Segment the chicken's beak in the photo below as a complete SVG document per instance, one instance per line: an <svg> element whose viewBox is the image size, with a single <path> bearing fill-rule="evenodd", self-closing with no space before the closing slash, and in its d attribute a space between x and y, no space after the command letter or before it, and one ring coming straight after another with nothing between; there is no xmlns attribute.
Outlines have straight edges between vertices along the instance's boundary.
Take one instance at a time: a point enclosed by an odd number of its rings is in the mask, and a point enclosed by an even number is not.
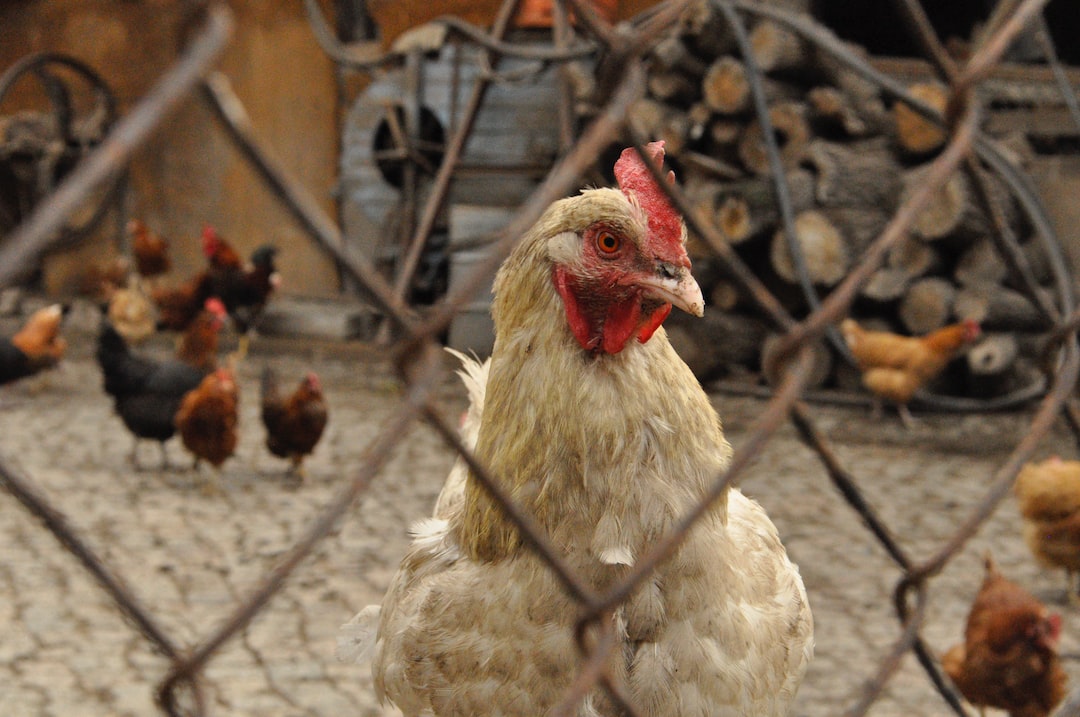
<svg viewBox="0 0 1080 717"><path fill-rule="evenodd" d="M638 279L637 283L644 289L646 294L670 304L694 316L701 317L704 312L704 300L700 287L688 269L665 262L658 262L656 274Z"/></svg>

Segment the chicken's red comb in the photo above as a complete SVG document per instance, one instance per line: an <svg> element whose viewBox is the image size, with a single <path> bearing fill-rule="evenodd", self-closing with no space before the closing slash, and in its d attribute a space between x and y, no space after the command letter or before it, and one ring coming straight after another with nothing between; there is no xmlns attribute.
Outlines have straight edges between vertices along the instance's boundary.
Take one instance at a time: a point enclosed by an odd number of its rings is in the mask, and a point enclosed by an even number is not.
<svg viewBox="0 0 1080 717"><path fill-rule="evenodd" d="M202 241L202 246L204 254L208 257L214 252L219 241L219 237L213 226L206 224L203 228L201 237Z"/></svg>
<svg viewBox="0 0 1080 717"><path fill-rule="evenodd" d="M620 188L628 197L633 196L647 215L650 234L670 246L678 246L683 259L680 263L689 264L682 246L682 219L664 191L657 183L645 162L633 146L623 150L614 167L614 174ZM662 140L649 143L645 148L651 159L662 168L665 152ZM674 184L675 180L674 172L669 170L666 176L668 182Z"/></svg>
<svg viewBox="0 0 1080 717"><path fill-rule="evenodd" d="M1060 614L1056 613L1050 613L1047 618L1047 622L1050 629L1050 633L1049 636L1054 643L1056 643L1060 636L1062 628L1062 619Z"/></svg>
<svg viewBox="0 0 1080 717"><path fill-rule="evenodd" d="M204 304L204 309L218 316L225 316L227 312L226 307L220 299L216 297L209 297Z"/></svg>

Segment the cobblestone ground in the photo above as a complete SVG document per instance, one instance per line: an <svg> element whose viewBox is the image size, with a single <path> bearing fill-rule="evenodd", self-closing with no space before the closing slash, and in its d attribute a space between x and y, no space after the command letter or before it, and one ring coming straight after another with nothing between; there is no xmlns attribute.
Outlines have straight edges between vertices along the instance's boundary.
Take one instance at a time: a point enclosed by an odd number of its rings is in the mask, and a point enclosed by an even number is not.
<svg viewBox="0 0 1080 717"><path fill-rule="evenodd" d="M238 454L226 463L220 477L223 495L205 495L178 440L168 444L172 470L159 470L157 446L141 445L140 460L149 469L134 471L127 461L132 441L103 394L89 336L72 336L71 356L58 370L0 389L0 455L24 470L146 605L178 644L193 645L214 630L307 528L359 466L363 449L395 406L401 390L387 364L354 346L258 340L239 372L242 395L242 433ZM453 457L431 430L417 424L363 499L246 630L216 653L207 670L211 715L393 715L374 700L366 668L338 663L334 656L336 628L362 606L379 600L406 546L408 525L427 513ZM102 590L41 525L7 494L0 496L0 623L0 714L16 716L111 717L157 714L152 696L168 665L125 620ZM832 487L816 458L787 427L768 446L742 481L743 489L766 506L803 572L815 615L817 652L798 698L796 715L829 717L849 706L899 633L890 599L898 571ZM814 415L868 495L914 556L928 556L969 512L1027 425L1029 412L980 416L922 416L916 429L906 432L892 416L877 422L860 409L813 406ZM1064 651L1076 653L1080 616L1062 600L1063 576L1036 567L1021 542L1015 504L1010 499L934 582L925 636L939 653L959 638L968 605L982 577L981 556L990 548L1003 571L1064 612ZM268 362L290 382L310 368L320 373L331 406L331 423L300 484L283 476L284 463L266 453L257 412L257 375ZM885 695L869 712L876 717L950 714L912 657L907 658ZM718 394L713 396L735 448L764 402ZM448 380L441 399L450 412L464 408L463 389ZM1041 452L1073 455L1071 439L1059 431ZM1070 659L1065 665L1076 682L1080 667Z"/></svg>

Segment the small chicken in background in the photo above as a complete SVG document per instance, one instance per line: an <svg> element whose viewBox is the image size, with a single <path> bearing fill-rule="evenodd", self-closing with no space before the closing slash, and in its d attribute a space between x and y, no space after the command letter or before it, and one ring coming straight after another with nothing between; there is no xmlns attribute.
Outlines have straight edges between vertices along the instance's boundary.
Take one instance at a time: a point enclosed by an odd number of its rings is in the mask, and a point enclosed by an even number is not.
<svg viewBox="0 0 1080 717"><path fill-rule="evenodd" d="M154 232L142 221L134 218L128 221L127 230L136 271L143 279L152 279L168 272L171 267L168 241Z"/></svg>
<svg viewBox="0 0 1080 717"><path fill-rule="evenodd" d="M194 469L198 469L201 462L206 460L214 469L213 477L202 486L207 494L222 492L216 475L222 464L234 454L238 441L239 393L233 369L222 367L206 375L197 387L184 396L175 415L175 424L184 445L194 458Z"/></svg>
<svg viewBox="0 0 1080 717"><path fill-rule="evenodd" d="M863 384L875 397L875 414L881 414L881 400L887 400L895 404L902 421L909 429L914 423L908 405L915 393L944 370L947 365L962 349L975 341L981 334L979 325L971 319L956 323L920 337L908 337L885 331L864 330L855 320L848 318L841 323L841 332L861 371Z"/></svg>
<svg viewBox="0 0 1080 717"><path fill-rule="evenodd" d="M157 311L138 274L128 276L125 287L113 289L109 298L106 313L109 320L120 335L130 344L139 344L154 334L157 326Z"/></svg>
<svg viewBox="0 0 1080 717"><path fill-rule="evenodd" d="M328 421L328 409L318 377L315 373L309 372L290 395L282 395L276 374L268 365L263 371L261 382L261 416L266 432L266 445L271 454L290 460L290 472L303 480L303 461L314 449L321 437Z"/></svg>
<svg viewBox="0 0 1080 717"><path fill-rule="evenodd" d="M239 358L246 356L250 339L250 333L270 296L280 285L280 276L275 267L276 247L268 244L260 246L254 250L249 261L245 265L238 252L210 225L204 228L201 239L203 252L207 260L207 269L176 289L162 292L156 297L164 318L158 326L181 330L193 319L202 301L211 296L220 298L239 335L240 346L237 353Z"/></svg>
<svg viewBox="0 0 1080 717"><path fill-rule="evenodd" d="M105 392L113 398L115 411L134 438L130 461L136 469L142 469L138 460L138 444L142 439L159 441L161 453L161 469L168 468L168 458L165 444L176 432L174 418L184 396L199 385L206 372L177 359L157 360L135 354L108 320L103 320L97 341L96 359L102 371Z"/></svg>
<svg viewBox="0 0 1080 717"><path fill-rule="evenodd" d="M229 242L222 237L212 225L205 225L202 232L201 239L203 253L209 265L207 270L216 282L228 274L241 271L243 267L243 262L240 255Z"/></svg>
<svg viewBox="0 0 1080 717"><path fill-rule="evenodd" d="M278 251L273 245L263 245L254 250L248 263L238 271L223 272L215 276L212 285L211 292L222 300L239 336L240 345L238 351L239 357L243 358L247 353L250 341L250 334L271 295L280 285L281 281L275 265L275 258Z"/></svg>
<svg viewBox="0 0 1080 717"><path fill-rule="evenodd" d="M201 247L208 266L178 285L155 287L150 295L159 309L158 329L181 331L186 329L203 308L206 300L216 295L214 288L221 274L231 271L240 271L242 264L240 257L217 233L211 226L205 226L201 238Z"/></svg>
<svg viewBox="0 0 1080 717"><path fill-rule="evenodd" d="M66 352L67 342L60 334L60 327L63 314L63 310L59 303L36 310L11 337L0 337L0 384L5 384L34 374L58 364Z"/></svg>
<svg viewBox="0 0 1080 717"><path fill-rule="evenodd" d="M1056 650L1061 630L1061 619L1020 586L1003 577L988 554L985 560L986 575L967 618L963 643L953 646L942 658L942 667L964 697L981 710L988 707L1004 710L1012 717L1047 717L1065 695L1067 679Z"/></svg>
<svg viewBox="0 0 1080 717"><path fill-rule="evenodd" d="M152 288L151 297L158 310L157 329L182 331L193 321L203 307L206 300L211 296L209 274L203 271L176 286L160 286Z"/></svg>
<svg viewBox="0 0 1080 717"><path fill-rule="evenodd" d="M124 256L116 256L109 259L90 262L82 273L79 279L78 294L90 300L104 311L115 292L127 285L132 270L130 258Z"/></svg>
<svg viewBox="0 0 1080 717"><path fill-rule="evenodd" d="M224 326L227 315L223 304L219 299L212 297L205 301L203 310L197 315L181 336L177 348L176 355L177 359L205 372L209 372L217 368L217 355L220 332Z"/></svg>
<svg viewBox="0 0 1080 717"><path fill-rule="evenodd" d="M1047 567L1064 569L1066 574L1066 595L1068 600L1075 603L1080 602L1080 587L1074 577L1080 569L1080 461L1052 457L1043 461L1027 463L1019 473L1013 487L1023 521L1023 535L1028 547L1039 562Z"/></svg>

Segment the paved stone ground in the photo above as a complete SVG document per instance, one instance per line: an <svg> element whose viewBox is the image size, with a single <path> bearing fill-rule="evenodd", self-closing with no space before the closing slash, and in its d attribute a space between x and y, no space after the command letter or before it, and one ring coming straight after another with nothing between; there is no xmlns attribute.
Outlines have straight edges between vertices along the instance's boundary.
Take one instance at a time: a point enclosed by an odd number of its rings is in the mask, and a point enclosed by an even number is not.
<svg viewBox="0 0 1080 717"><path fill-rule="evenodd" d="M23 469L149 608L175 641L188 646L204 638L238 605L356 471L364 447L394 408L401 390L387 364L360 347L325 343L258 340L241 368L242 432L239 453L222 468L223 496L204 495L178 440L167 446L174 470L158 471L156 445L143 444L140 458L150 469L135 472L126 461L132 442L102 391L89 336L72 335L72 354L60 369L0 389L0 455ZM244 633L216 653L207 668L211 715L393 715L375 702L365 668L337 663L334 656L336 628L361 607L379 599L406 545L406 526L428 512L453 456L426 426L415 426L369 492ZM92 717L158 714L152 696L168 665L122 617L104 592L42 526L7 494L0 496L0 686L0 714ZM797 716L828 717L848 708L899 633L890 598L898 572L830 484L815 456L786 427L756 460L741 486L766 506L803 572L815 614L817 653L798 698ZM915 431L904 431L894 417L875 422L861 409L813 406L814 416L907 549L920 558L935 550L980 499L992 475L1026 427L1030 412L980 416L923 416ZM1064 650L1076 654L1080 615L1062 602L1063 577L1036 567L1021 542L1015 506L1011 498L934 582L925 636L938 652L958 640L970 600L981 579L981 555L989 547L1005 573L1057 605L1065 620ZM320 372L331 406L330 428L312 458L303 485L283 477L284 464L265 451L257 415L257 375L266 362L296 380L308 368ZM869 712L876 717L950 714L912 657L907 658L885 695ZM736 449L764 402L714 393L714 398ZM464 408L463 389L448 380L440 398L450 412ZM1060 431L1040 449L1074 456L1071 439ZM1080 678L1080 664L1066 662L1074 681Z"/></svg>

